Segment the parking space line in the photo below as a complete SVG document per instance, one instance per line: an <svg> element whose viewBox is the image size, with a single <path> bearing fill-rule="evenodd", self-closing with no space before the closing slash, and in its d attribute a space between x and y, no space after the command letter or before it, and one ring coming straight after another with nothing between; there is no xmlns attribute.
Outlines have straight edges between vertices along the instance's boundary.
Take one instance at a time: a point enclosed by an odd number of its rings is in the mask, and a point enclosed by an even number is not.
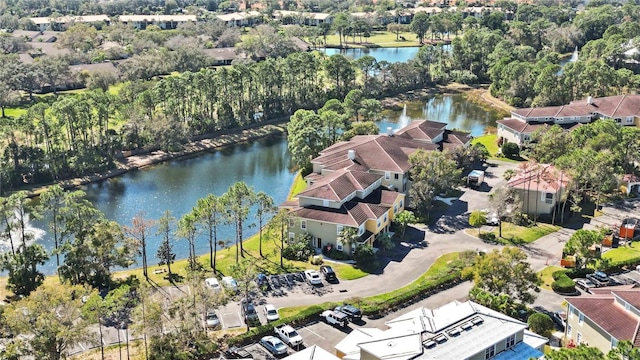
<svg viewBox="0 0 640 360"><path fill-rule="evenodd" d="M309 332L320 338L324 340L325 340L327 339L313 331L307 327L304 328L304 329Z"/></svg>

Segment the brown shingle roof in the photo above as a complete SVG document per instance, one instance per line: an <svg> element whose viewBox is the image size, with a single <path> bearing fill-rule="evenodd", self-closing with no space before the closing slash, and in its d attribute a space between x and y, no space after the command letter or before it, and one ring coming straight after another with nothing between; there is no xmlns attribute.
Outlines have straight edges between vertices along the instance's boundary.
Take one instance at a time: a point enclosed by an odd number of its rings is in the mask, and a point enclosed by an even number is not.
<svg viewBox="0 0 640 360"><path fill-rule="evenodd" d="M629 289L630 290L612 290L611 293L616 296L617 296L634 307L638 309L640 309L640 291L637 289L633 290Z"/></svg>
<svg viewBox="0 0 640 360"><path fill-rule="evenodd" d="M395 135L405 137L409 139L421 141L432 142L436 138L444 133L444 130L446 126L446 123L432 121L430 120L417 120L402 128L401 127Z"/></svg>
<svg viewBox="0 0 640 360"><path fill-rule="evenodd" d="M541 117L560 117L583 116L591 116L594 112L612 118L620 118L628 116L640 116L640 95L619 95L599 98L591 98L591 104L588 99L585 99L573 101L566 105L562 106L554 106L535 108L525 108L512 110L512 113L526 118Z"/></svg>
<svg viewBox="0 0 640 360"><path fill-rule="evenodd" d="M590 297L571 298L566 298L566 301L581 312L606 332L620 341L627 340L635 342L637 330L639 323L638 318L634 316L615 303L613 296L605 297Z"/></svg>
<svg viewBox="0 0 640 360"><path fill-rule="evenodd" d="M470 133L462 131L452 130L446 130L445 133L445 140L443 140L447 143L460 145L464 145L468 143L472 139Z"/></svg>
<svg viewBox="0 0 640 360"><path fill-rule="evenodd" d="M223 48L219 48L205 49L202 51L208 56L215 60L220 61L226 61L233 60L237 57L235 48L231 47L227 47Z"/></svg>
<svg viewBox="0 0 640 360"><path fill-rule="evenodd" d="M498 120L496 122L505 126L517 132L522 133L533 133L539 129L548 127L549 125L544 123L540 124L541 123L528 123L522 120L513 118Z"/></svg>
<svg viewBox="0 0 640 360"><path fill-rule="evenodd" d="M32 48L28 53L34 55L41 53L45 55L54 56L58 56L70 54L70 50L65 48L59 48L56 43L40 42L27 42Z"/></svg>
<svg viewBox="0 0 640 360"><path fill-rule="evenodd" d="M91 74L100 73L106 73L111 74L117 76L119 75L119 71L115 67L112 62L101 62L103 63L90 64L74 65L70 66L71 72L80 72L85 71Z"/></svg>
<svg viewBox="0 0 640 360"><path fill-rule="evenodd" d="M315 183L305 190L299 193L298 196L303 196L338 201L342 201L351 194L358 190L363 190L380 180L382 176L374 174L358 171L339 171L318 179Z"/></svg>
<svg viewBox="0 0 640 360"><path fill-rule="evenodd" d="M570 177L552 165L548 164L523 163L517 173L508 181L507 186L514 188L525 189L534 189L537 191L541 191L554 192L561 188L566 188L570 180Z"/></svg>
<svg viewBox="0 0 640 360"><path fill-rule="evenodd" d="M300 207L292 211L292 215L304 219L316 220L317 221L334 223L353 227L357 227L361 225L366 221L370 219L374 220L379 218L391 208L389 207L373 204L351 201L345 204L339 209L328 208L317 206Z"/></svg>
<svg viewBox="0 0 640 360"><path fill-rule="evenodd" d="M437 145L424 143L398 136L374 135L366 135L362 136L356 136L349 141L337 143L321 152L319 156L312 160L312 163L322 164L325 168L334 169L342 168L353 169L357 169L362 171L375 170L397 172L405 172L409 170L410 166L408 159L409 155L419 149L430 150L435 150L439 147ZM356 155L355 161L351 161L347 156L349 150L354 150Z"/></svg>

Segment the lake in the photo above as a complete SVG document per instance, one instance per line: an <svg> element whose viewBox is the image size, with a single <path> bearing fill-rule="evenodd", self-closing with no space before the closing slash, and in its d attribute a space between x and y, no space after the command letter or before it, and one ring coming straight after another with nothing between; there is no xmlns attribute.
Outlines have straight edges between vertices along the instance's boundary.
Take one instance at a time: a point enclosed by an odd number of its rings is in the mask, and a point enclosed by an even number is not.
<svg viewBox="0 0 640 360"><path fill-rule="evenodd" d="M140 211L144 211L148 219L158 219L168 208L177 219L189 212L195 205L197 200L211 193L220 196L235 182L242 180L257 191L266 191L278 205L285 201L295 176L285 137L275 137L227 147L216 151L205 152L192 157L174 160L127 173L119 177L82 187L90 201L110 219L129 226L133 217ZM488 111L476 104L468 101L462 94L449 95L439 95L425 101L407 103L406 111L385 111L385 119L379 123L383 132L390 126L397 129L399 123L422 118L449 123L448 128L457 128L469 131L476 136L481 135L487 126L495 126L495 121L501 117L497 112ZM148 242L148 264L157 264L156 254L159 243L159 237L152 237ZM186 240L173 241L176 258L186 258L189 254ZM223 226L218 234L220 240L234 240L235 234L232 226ZM196 242L196 253L201 254L208 253L208 243L202 234ZM47 274L55 274L55 256L41 268ZM38 241L50 251L53 247L53 241L47 234ZM47 229L47 220L34 221L34 226L41 229ZM257 230L246 228L244 234L246 238Z"/></svg>

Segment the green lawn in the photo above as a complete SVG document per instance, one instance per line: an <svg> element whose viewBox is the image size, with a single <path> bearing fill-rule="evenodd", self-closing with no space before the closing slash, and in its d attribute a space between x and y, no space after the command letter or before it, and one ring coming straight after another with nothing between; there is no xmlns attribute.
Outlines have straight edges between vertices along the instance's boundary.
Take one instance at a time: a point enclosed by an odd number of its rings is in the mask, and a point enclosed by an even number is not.
<svg viewBox="0 0 640 360"><path fill-rule="evenodd" d="M604 253L602 257L610 260L614 262L618 262L640 257L640 242L634 242L629 246L624 246L614 249L612 249Z"/></svg>
<svg viewBox="0 0 640 360"><path fill-rule="evenodd" d="M495 234L497 242L507 245L519 245L531 243L541 237L562 229L560 226L541 223L528 227L515 225L507 222L502 222L502 238L498 237L499 228L496 226L491 233ZM478 238L478 233L477 229L467 229L465 233Z"/></svg>
<svg viewBox="0 0 640 360"><path fill-rule="evenodd" d="M362 37L363 42L376 44L381 47L414 47L419 45L416 35L413 33L407 32L398 34L402 37L402 36L407 40L396 40L396 36L395 33L384 31L377 31L372 33L369 38ZM337 34L327 35L327 44L333 46L337 46L340 44L339 39ZM351 47L361 47L360 42L360 37L356 36L354 44L353 37L348 36L347 39L347 45Z"/></svg>
<svg viewBox="0 0 640 360"><path fill-rule="evenodd" d="M551 284L552 284L554 280L552 276L553 273L560 270L563 270L563 268L558 266L548 266L537 273L542 281L542 285L540 287L546 290L552 291Z"/></svg>
<svg viewBox="0 0 640 360"><path fill-rule="evenodd" d="M497 134L484 134L484 135L477 137L472 140L472 144L480 143L484 145L490 154L491 158L497 158L495 157L499 150L497 143Z"/></svg>
<svg viewBox="0 0 640 360"><path fill-rule="evenodd" d="M298 172L295 177L288 196L287 199L291 200L296 195L305 189L306 189L307 185L306 181L304 179L301 174L301 172Z"/></svg>

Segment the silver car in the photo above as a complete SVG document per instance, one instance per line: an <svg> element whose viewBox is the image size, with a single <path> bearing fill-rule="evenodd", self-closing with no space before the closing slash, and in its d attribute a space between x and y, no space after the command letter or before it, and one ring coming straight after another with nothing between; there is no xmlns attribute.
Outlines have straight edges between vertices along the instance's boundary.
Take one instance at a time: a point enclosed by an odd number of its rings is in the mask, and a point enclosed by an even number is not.
<svg viewBox="0 0 640 360"><path fill-rule="evenodd" d="M287 346L280 339L273 336L265 336L260 340L260 344L264 347L273 355L283 355L287 353Z"/></svg>
<svg viewBox="0 0 640 360"><path fill-rule="evenodd" d="M207 312L206 315L206 324L207 328L212 329L214 329L220 327L220 321L216 313L214 312Z"/></svg>

